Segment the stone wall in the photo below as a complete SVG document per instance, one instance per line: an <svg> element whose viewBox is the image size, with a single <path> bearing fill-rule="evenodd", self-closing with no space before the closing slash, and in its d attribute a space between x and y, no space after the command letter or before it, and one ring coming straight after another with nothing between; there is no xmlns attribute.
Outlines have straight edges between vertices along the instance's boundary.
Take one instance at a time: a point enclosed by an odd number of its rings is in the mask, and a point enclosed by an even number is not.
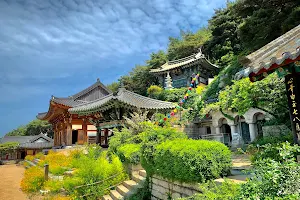
<svg viewBox="0 0 300 200"><path fill-rule="evenodd" d="M195 183L196 184L190 184L171 181L165 179L159 176L155 175L150 179L150 183L151 193L152 195L151 200L167 200L170 196L173 200L174 199L191 196L196 193L197 193L201 192L199 188L199 184Z"/></svg>

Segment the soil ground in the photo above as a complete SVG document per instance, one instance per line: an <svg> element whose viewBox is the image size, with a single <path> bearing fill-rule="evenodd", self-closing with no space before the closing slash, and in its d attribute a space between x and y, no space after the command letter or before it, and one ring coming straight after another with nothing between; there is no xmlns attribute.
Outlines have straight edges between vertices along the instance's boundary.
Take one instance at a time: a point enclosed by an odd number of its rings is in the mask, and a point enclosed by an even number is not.
<svg viewBox="0 0 300 200"><path fill-rule="evenodd" d="M25 194L21 191L20 187L20 183L23 176L25 170L23 166L19 166L15 164L8 164L6 165L0 165L0 199L7 200L26 200L28 199Z"/></svg>

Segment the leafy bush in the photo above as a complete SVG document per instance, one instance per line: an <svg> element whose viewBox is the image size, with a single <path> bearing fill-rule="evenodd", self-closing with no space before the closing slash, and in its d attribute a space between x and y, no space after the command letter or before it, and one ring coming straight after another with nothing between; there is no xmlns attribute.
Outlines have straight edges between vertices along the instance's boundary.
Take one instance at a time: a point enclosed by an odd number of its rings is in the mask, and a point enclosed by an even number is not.
<svg viewBox="0 0 300 200"><path fill-rule="evenodd" d="M181 200L233 200L239 193L240 185L234 183L225 179L225 181L219 185L218 185L213 181L211 181L200 186L202 193L197 194L191 197L180 199Z"/></svg>
<svg viewBox="0 0 300 200"><path fill-rule="evenodd" d="M25 158L25 160L32 161L36 158L35 157L31 155L27 155Z"/></svg>
<svg viewBox="0 0 300 200"><path fill-rule="evenodd" d="M160 99L160 96L163 91L163 90L164 89L159 86L155 85L151 85L147 90L147 93L149 97L157 99Z"/></svg>
<svg viewBox="0 0 300 200"><path fill-rule="evenodd" d="M167 140L172 140L180 138L182 139L186 139L188 137L185 133L177 131L177 130L173 128L163 127L157 126L152 124L148 124L148 128L143 132L139 135L142 141L141 147L142 155L141 163L142 165L149 175L153 174L156 171L153 165L154 163L154 159L153 161L155 151L157 145Z"/></svg>
<svg viewBox="0 0 300 200"><path fill-rule="evenodd" d="M24 192L29 193L33 193L39 191L42 187L44 183L44 173L42 169L38 167L32 167L30 168L29 168L25 171L24 176L21 182L21 188Z"/></svg>
<svg viewBox="0 0 300 200"><path fill-rule="evenodd" d="M45 155L41 152L40 152L34 156L34 158L39 159L44 159L45 157Z"/></svg>
<svg viewBox="0 0 300 200"><path fill-rule="evenodd" d="M264 159L256 162L254 166L254 170L255 176L241 186L241 191L237 198L238 199L295 199L295 200L300 198L300 165L296 161L292 160L288 160L284 162L279 162L272 160L268 159Z"/></svg>
<svg viewBox="0 0 300 200"><path fill-rule="evenodd" d="M45 164L49 164L49 172L55 175L63 175L63 173L71 168L71 162L72 158L69 156L64 155L64 154L59 152L49 151L48 155L43 158L42 160L42 157L40 163L39 161L39 166L43 167Z"/></svg>
<svg viewBox="0 0 300 200"><path fill-rule="evenodd" d="M122 145L119 149L118 147L118 155L123 163L124 162L135 164L140 164L141 148L139 144L124 144L126 145Z"/></svg>
<svg viewBox="0 0 300 200"><path fill-rule="evenodd" d="M48 190L52 193L59 193L61 190L63 186L63 181L57 180L48 180L50 181L46 181L44 185L44 189L47 190Z"/></svg>
<svg viewBox="0 0 300 200"><path fill-rule="evenodd" d="M288 142L284 142L286 143L276 144L268 144L260 146L256 152L252 155L252 161L256 161L266 159L271 159L275 161L282 162L287 160L288 159L296 159L296 156L300 154L300 146L296 145L292 145Z"/></svg>
<svg viewBox="0 0 300 200"><path fill-rule="evenodd" d="M95 156L96 155L94 150L90 150L87 155L83 155L78 158L73 162L75 167L76 167L76 171L72 177L69 177L64 180L64 185L63 185L66 190L72 197L77 198L81 196L86 195L93 198L102 196L109 191L109 187L119 184L128 178L124 170L122 163L117 156L111 156L111 162L107 158L107 152L102 151L97 159ZM78 187L78 186L87 184L91 184L93 185ZM104 181L97 184L92 184L100 181Z"/></svg>
<svg viewBox="0 0 300 200"><path fill-rule="evenodd" d="M275 144L282 143L287 141L291 143L293 142L293 137L292 133L288 134L285 134L277 136L267 136L259 138L252 143L251 144L255 146L259 145L262 146L260 145L271 144Z"/></svg>
<svg viewBox="0 0 300 200"><path fill-rule="evenodd" d="M185 139L187 140L177 139L173 141L169 141L159 144L156 148L154 156L154 168L156 169L155 173L164 177L172 180L176 180L184 182L204 182L208 180L214 179L228 174L230 170L231 164L231 153L229 149L223 144L215 141L197 140Z"/></svg>

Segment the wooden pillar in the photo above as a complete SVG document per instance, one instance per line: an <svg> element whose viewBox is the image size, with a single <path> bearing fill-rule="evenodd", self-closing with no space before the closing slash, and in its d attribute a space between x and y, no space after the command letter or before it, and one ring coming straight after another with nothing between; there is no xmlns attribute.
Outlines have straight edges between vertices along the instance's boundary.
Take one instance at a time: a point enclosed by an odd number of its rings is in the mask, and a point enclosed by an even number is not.
<svg viewBox="0 0 300 200"><path fill-rule="evenodd" d="M66 145L68 146L72 145L72 126L71 119L69 119L67 123L66 132Z"/></svg>
<svg viewBox="0 0 300 200"><path fill-rule="evenodd" d="M105 128L104 131L104 144L107 145L108 145L108 128Z"/></svg>
<svg viewBox="0 0 300 200"><path fill-rule="evenodd" d="M82 129L83 131L83 144L88 142L87 139L87 126L86 119L83 119Z"/></svg>

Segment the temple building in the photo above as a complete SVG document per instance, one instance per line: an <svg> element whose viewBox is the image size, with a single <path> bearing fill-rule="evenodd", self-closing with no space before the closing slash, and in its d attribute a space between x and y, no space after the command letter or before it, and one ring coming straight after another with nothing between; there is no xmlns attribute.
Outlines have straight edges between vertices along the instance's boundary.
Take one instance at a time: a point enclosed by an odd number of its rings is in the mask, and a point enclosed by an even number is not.
<svg viewBox="0 0 300 200"><path fill-rule="evenodd" d="M18 143L18 144L15 149L10 150L6 152L0 152L0 160L12 160L23 159L28 155L34 155L46 149L52 148L54 144L53 143L53 139L50 138L44 134L40 133L42 134L31 136L9 136L5 135L0 141L0 144L10 143L13 142Z"/></svg>
<svg viewBox="0 0 300 200"><path fill-rule="evenodd" d="M196 85L200 84L208 85L209 79L215 75L219 69L219 67L209 62L202 53L201 50L200 52L184 58L167 62L159 68L150 70L150 72L157 76L161 85L166 89L179 88L189 86L193 77L192 74L201 73L197 81L196 80Z"/></svg>
<svg viewBox="0 0 300 200"><path fill-rule="evenodd" d="M72 96L65 98L61 98L51 97L48 112L38 114L37 118L43 120L47 120L53 125L54 133L54 146L69 146L74 144L95 143L99 144L104 147L107 147L109 138L113 133L112 129L118 127L123 127L124 123L123 116L130 117L129 113L139 110L145 110L149 111L149 117L157 112L168 112L176 106L172 103L158 100L145 97L129 91L124 88L119 88L118 92L113 93L98 80L96 83L84 90Z"/></svg>

